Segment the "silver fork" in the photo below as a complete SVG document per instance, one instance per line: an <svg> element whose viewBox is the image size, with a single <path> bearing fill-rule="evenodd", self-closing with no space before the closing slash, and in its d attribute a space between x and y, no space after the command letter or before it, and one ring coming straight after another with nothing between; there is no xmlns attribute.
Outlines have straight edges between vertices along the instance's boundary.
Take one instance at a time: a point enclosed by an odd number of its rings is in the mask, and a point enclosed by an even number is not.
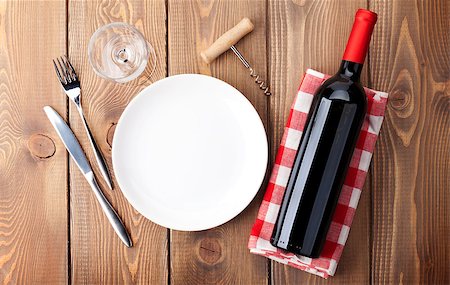
<svg viewBox="0 0 450 285"><path fill-rule="evenodd" d="M109 188L112 189L111 177L105 160L96 143L84 116L81 104L81 92L80 83L74 69L67 56L66 56L55 59L57 60L53 60L54 65L57 76L63 87L66 94L71 100L75 104L84 126L87 133L91 145L94 150L95 157L101 173Z"/></svg>

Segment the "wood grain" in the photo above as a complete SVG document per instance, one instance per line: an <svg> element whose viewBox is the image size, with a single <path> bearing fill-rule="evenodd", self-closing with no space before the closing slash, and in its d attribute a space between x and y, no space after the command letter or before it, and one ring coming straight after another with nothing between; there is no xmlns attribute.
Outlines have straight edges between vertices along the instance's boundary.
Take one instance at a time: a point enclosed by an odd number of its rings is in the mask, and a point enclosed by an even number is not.
<svg viewBox="0 0 450 285"><path fill-rule="evenodd" d="M371 80L374 88L390 91L390 100L384 125L374 156L372 186L374 195L373 250L373 282L391 284L450 284L450 248L447 243L450 232L450 223L448 206L450 202L450 181L449 177L450 161L450 48L450 1L426 1L408 2L407 6L404 1L370 1L370 8L379 14L379 22L376 28L372 47L370 51Z"/></svg>
<svg viewBox="0 0 450 285"><path fill-rule="evenodd" d="M325 1L311 0L218 0L214 1L178 0L122 0L16 1L0 0L0 284L326 284L450 284L450 247L447 240L450 235L450 151L450 2L445 0L428 1L380 0ZM68 103L54 75L51 59L68 52L81 80L85 113L98 143L110 164L115 125L128 102L144 87L121 85L106 81L95 75L87 61L87 44L92 33L102 25L115 21L129 22L139 28L156 49L158 64L151 81L179 73L201 73L218 77L239 89L255 106L265 124L271 146L272 162L281 137L288 112L305 68L312 68L328 73L336 72L356 9L368 7L379 15L362 81L373 88L390 92L390 99L385 120L349 238L335 276L326 280L249 253L247 247L248 236L262 198L264 188L245 211L225 225L206 231L189 233L166 230L150 222L135 211L124 198L119 188L110 191L99 176L102 188L129 230L135 246L130 249L125 248L113 231L90 190L42 111L43 105L52 105L64 118L69 117L70 124L91 161L95 160L79 118L73 106ZM267 101L233 53L227 51L209 66L203 63L198 54L244 17L250 17L256 28L236 45L264 79L268 77L274 95Z"/></svg>
<svg viewBox="0 0 450 285"><path fill-rule="evenodd" d="M157 284L166 283L168 274L167 261L167 230L152 223L134 210L123 196L116 182L114 191L108 190L102 179L97 175L107 197L122 218L130 233L134 246L129 249L125 247L116 235L101 210L88 185L74 164L70 164L71 177L70 198L71 206L71 263L72 283L77 284ZM110 145L114 126L129 101L145 86L123 85L104 80L95 75L88 62L87 45L92 34L99 27L111 22L127 22L137 27L154 47L158 58L157 69L152 77L153 81L164 77L166 73L166 34L165 23L166 13L164 1L69 1L69 55L81 79L83 108L88 122L92 127L93 134L110 164L111 160ZM91 161L95 161L80 120L74 106L70 103L70 119L71 125L81 142Z"/></svg>
<svg viewBox="0 0 450 285"><path fill-rule="evenodd" d="M270 80L272 87L273 95L270 102L270 123L272 146L272 157L274 157L282 136L291 105L293 101L302 76L307 68L312 68L325 73L332 74L337 71L354 18L354 14L358 8L363 8L367 5L366 1L286 1L270 0L268 5L269 43ZM300 284L306 282L310 284L366 284L370 282L370 253L368 249L370 245L370 186L366 183L358 207L346 247L344 251L335 276L327 280L272 261L272 284ZM367 66L363 71L362 82L367 82Z"/></svg>
<svg viewBox="0 0 450 285"><path fill-rule="evenodd" d="M68 281L67 262L68 257L67 240L67 157L65 149L42 111L43 105L51 105L64 117L66 113L66 98L62 93L50 60L65 51L65 2L43 1L39 2L0 1L0 8L0 283L5 284L64 284Z"/></svg>
<svg viewBox="0 0 450 285"><path fill-rule="evenodd" d="M265 78L266 74L266 46L265 35L266 31L265 20L266 13L264 1L185 1L169 0L168 4L169 36L169 52L168 61L169 75L184 73L200 73L215 76L236 87L251 101L258 111L263 121L267 122L267 100L252 80L248 72L231 52L224 53L209 66L204 63L200 57L200 52L205 49L217 38L240 21L244 17L248 17L255 25L255 30L240 41L237 47L260 74ZM262 196L258 195L247 209L233 220L221 226L207 231L197 232L187 232L171 231L171 284L264 284L268 283L267 274L267 259L250 254L247 246L250 230L255 218Z"/></svg>

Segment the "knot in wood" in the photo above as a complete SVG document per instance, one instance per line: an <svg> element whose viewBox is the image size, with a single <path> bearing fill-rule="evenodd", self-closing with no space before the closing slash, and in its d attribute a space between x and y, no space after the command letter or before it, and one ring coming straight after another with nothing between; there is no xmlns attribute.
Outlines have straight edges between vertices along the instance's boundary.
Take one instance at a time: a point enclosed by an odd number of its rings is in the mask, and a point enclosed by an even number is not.
<svg viewBox="0 0 450 285"><path fill-rule="evenodd" d="M410 96L411 97L409 93L402 90L397 89L395 90L394 90L390 96L390 98L389 102L392 108L396 110L402 110L406 108L409 104L410 100Z"/></svg>
<svg viewBox="0 0 450 285"><path fill-rule="evenodd" d="M218 263L222 256L222 251L220 243L214 238L205 238L200 241L199 246L199 255L201 260L208 264L212 265Z"/></svg>
<svg viewBox="0 0 450 285"><path fill-rule="evenodd" d="M108 144L111 149L112 147L113 138L115 131L116 125L117 125L116 123L112 123L107 132L107 137L106 139Z"/></svg>
<svg viewBox="0 0 450 285"><path fill-rule="evenodd" d="M410 72L406 69L402 69L399 73L393 88L390 95L389 101L389 105L394 109L398 111L402 111L408 108L413 108L414 106L412 99L413 90L415 90L415 81L412 76ZM404 115L407 115L412 109L407 111Z"/></svg>
<svg viewBox="0 0 450 285"><path fill-rule="evenodd" d="M52 157L56 151L56 147L54 141L49 137L45 135L41 134L35 134L30 137L30 138L28 142L28 147L32 155L38 158L42 159L46 159Z"/></svg>

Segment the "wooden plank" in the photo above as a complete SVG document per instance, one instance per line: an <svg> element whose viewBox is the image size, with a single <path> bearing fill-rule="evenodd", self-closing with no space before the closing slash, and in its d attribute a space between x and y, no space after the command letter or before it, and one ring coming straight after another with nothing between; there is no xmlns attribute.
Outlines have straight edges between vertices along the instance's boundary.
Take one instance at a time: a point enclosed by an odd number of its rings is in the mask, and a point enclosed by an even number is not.
<svg viewBox="0 0 450 285"><path fill-rule="evenodd" d="M51 60L66 49L65 2L43 1L39 2L27 1L0 1L0 8L0 281L4 284L65 284L68 279L67 264L68 260L67 201L67 157L65 149L42 110L43 105L52 105L64 118L66 114L66 99L57 80Z"/></svg>
<svg viewBox="0 0 450 285"><path fill-rule="evenodd" d="M450 248L447 243L450 232L450 221L448 207L450 203L450 179L449 175L450 157L450 57L449 53L450 41L450 1L424 1L410 2L406 5L404 1L370 1L370 6L379 16L379 22L376 28L372 47L370 51L371 79L374 88L390 91L390 97L386 118L374 156L373 171L374 214L373 231L374 236L373 249L373 282L391 284L450 284Z"/></svg>
<svg viewBox="0 0 450 285"><path fill-rule="evenodd" d="M309 1L305 0L290 1L270 0L268 8L269 30L269 44L270 80L274 94L271 98L270 107L270 113L272 136L272 157L274 157L282 136L289 111L302 76L307 68L312 68L330 74L336 73L351 29L356 9L366 7L366 1ZM370 280L370 242L370 188L367 182L362 194L349 237L335 276L330 278L333 284L367 284ZM324 284L329 281L313 275L272 261L272 284L301 284L305 282L309 284ZM362 82L367 84L367 66L363 72Z"/></svg>
<svg viewBox="0 0 450 285"><path fill-rule="evenodd" d="M201 73L217 77L231 84L241 91L255 106L264 122L267 120L267 100L250 77L248 72L231 52L225 53L209 66L203 63L199 55L200 51L206 48L219 36L237 23L244 17L248 17L255 23L255 30L238 43L237 47L260 74L266 79L265 1L209 1L211 2L169 0L168 10L169 30L169 74L190 73ZM247 245L251 227L256 217L256 213L262 198L261 194L237 217L224 225L207 231L197 232L187 232L171 231L171 267L172 271L171 280L172 284L267 284L267 262L264 258L250 254Z"/></svg>
<svg viewBox="0 0 450 285"><path fill-rule="evenodd" d="M88 185L74 164L71 164L71 234L72 280L74 284L125 284L129 283L144 284L161 284L167 282L167 230L152 223L136 212L126 200L117 185L113 191L108 190L102 179L98 176L104 192L123 220L130 233L135 247L129 249L125 247L116 235L101 210ZM114 127L127 104L144 86L121 85L104 80L95 75L88 62L87 53L87 44L94 31L102 25L112 22L127 22L137 27L154 47L158 57L158 63L153 80L163 78L166 73L166 51L165 4L163 0L155 1L127 0L129 1L69 1L69 54L81 78L83 94L82 99L86 117L96 139L109 164L111 160L110 144ZM70 117L71 125L89 156L91 163L95 160L74 105L70 103ZM95 163L92 163L97 173L99 173Z"/></svg>

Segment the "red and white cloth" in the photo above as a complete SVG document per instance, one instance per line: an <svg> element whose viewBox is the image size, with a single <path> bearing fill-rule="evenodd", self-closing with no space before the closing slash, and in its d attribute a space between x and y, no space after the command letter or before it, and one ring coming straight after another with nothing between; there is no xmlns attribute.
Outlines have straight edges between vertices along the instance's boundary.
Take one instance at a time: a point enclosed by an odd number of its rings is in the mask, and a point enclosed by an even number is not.
<svg viewBox="0 0 450 285"><path fill-rule="evenodd" d="M297 96L293 103L277 155L268 186L253 227L248 245L251 253L262 255L279 262L327 278L334 275L345 244L364 183L376 141L383 121L388 95L387 93L372 90L365 87L368 103L368 109L357 143L332 221L321 256L314 259L295 255L272 246L270 240L293 163L314 93L317 89L329 76L313 70L308 69L305 74L298 90Z"/></svg>

